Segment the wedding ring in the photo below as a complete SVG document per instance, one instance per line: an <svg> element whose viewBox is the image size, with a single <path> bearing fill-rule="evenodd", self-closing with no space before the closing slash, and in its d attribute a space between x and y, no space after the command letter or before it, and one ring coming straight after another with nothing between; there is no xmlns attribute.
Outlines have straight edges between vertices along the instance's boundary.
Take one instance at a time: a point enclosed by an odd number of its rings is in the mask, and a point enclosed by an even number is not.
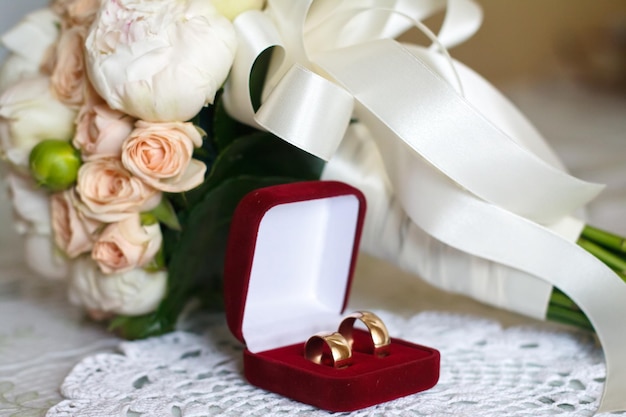
<svg viewBox="0 0 626 417"><path fill-rule="evenodd" d="M348 343L351 349L353 349L354 341L353 332L355 321L359 320L366 326L370 336L370 344L365 352L379 356L387 356L389 352L390 339L388 331L383 321L376 314L366 311L359 311L345 317L340 324L338 332L344 336Z"/></svg>
<svg viewBox="0 0 626 417"><path fill-rule="evenodd" d="M305 358L315 363L325 365L331 366L335 368L342 368L347 366L351 363L352 352L349 344L344 337L344 336L337 332L330 332L326 333L319 333L312 336L308 339L305 345Z"/></svg>

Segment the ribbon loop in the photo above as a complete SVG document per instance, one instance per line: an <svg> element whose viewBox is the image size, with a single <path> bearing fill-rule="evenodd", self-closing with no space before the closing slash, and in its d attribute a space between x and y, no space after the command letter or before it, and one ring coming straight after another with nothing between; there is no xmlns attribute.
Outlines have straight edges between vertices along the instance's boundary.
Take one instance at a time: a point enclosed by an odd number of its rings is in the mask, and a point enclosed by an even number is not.
<svg viewBox="0 0 626 417"><path fill-rule="evenodd" d="M448 0L448 5L446 14L438 35L439 42L447 48L451 48L464 42L476 33L480 27L482 22L482 9L475 2L466 0Z"/></svg>
<svg viewBox="0 0 626 417"><path fill-rule="evenodd" d="M234 25L239 41L239 46L236 53L232 69L224 89L224 104L227 111L235 118L243 123L260 128L254 119L255 111L253 107L250 86L250 79L254 64L260 56L271 48L282 44L282 38L271 19L264 13L257 11L249 11L238 16L235 21Z"/></svg>
<svg viewBox="0 0 626 417"><path fill-rule="evenodd" d="M322 159L327 160L334 154L345 133L353 112L353 97L337 85L298 65L294 65L287 73L270 94L257 113L255 119L261 126L290 143Z"/></svg>

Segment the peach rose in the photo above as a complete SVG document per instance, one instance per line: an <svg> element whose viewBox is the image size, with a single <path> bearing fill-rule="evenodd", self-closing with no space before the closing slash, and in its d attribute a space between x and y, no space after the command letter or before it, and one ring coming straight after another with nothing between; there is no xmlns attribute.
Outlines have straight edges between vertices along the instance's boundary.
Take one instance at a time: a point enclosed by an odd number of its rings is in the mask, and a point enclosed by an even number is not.
<svg viewBox="0 0 626 417"><path fill-rule="evenodd" d="M127 272L108 275L103 274L93 260L88 256L78 257L72 265L69 286L69 298L71 303L86 308L92 315L97 312L104 318L110 313L129 315L139 315L148 313L155 310L165 295L167 286L167 271L149 272L139 268Z"/></svg>
<svg viewBox="0 0 626 417"><path fill-rule="evenodd" d="M53 70L51 77L51 88L54 94L60 101L69 106L76 108L80 106L85 100L86 89L85 85L88 81L86 75L84 61L84 42L87 29L81 26L75 26L62 31L57 47Z"/></svg>
<svg viewBox="0 0 626 417"><path fill-rule="evenodd" d="M64 25L69 26L80 25L85 27L90 25L95 18L100 8L101 0L53 0L51 3L50 8L59 16L63 19Z"/></svg>
<svg viewBox="0 0 626 417"><path fill-rule="evenodd" d="M92 252L92 258L98 265L103 273L108 274L125 272L138 267L143 267L153 260L161 246L162 238L160 227L158 222L148 225L142 225L139 213L119 222L108 225L102 232L94 244Z"/></svg>
<svg viewBox="0 0 626 417"><path fill-rule="evenodd" d="M53 194L51 197L51 210L52 228L56 245L60 249L70 258L74 258L81 254L91 250L96 233L102 224L95 220L86 217L81 211L76 208L78 198L74 189L70 189L65 191Z"/></svg>
<svg viewBox="0 0 626 417"><path fill-rule="evenodd" d="M186 122L153 123L142 121L138 121L135 128L123 145L122 152L122 163L133 174L156 189L167 192L182 192L194 188L203 182L206 169L205 164L192 158L194 147L202 146L202 136L200 132L192 123Z"/></svg>
<svg viewBox="0 0 626 417"><path fill-rule="evenodd" d="M161 192L147 185L124 168L119 160L102 158L84 163L79 170L76 189L82 203L81 208L88 217L108 223L122 220L138 212L148 211L156 207L161 199Z"/></svg>
<svg viewBox="0 0 626 417"><path fill-rule="evenodd" d="M76 133L73 140L74 146L81 151L82 156L85 161L96 158L109 157L120 157L123 143L133 129L134 119L127 115L118 111L111 109L104 101L95 105L85 104L79 112L77 119Z"/></svg>

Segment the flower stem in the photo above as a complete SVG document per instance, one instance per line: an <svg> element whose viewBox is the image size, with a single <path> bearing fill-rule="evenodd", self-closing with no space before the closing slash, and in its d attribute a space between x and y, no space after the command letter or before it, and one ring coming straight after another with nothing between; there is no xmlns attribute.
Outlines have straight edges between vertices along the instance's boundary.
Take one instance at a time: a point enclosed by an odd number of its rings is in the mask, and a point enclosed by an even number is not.
<svg viewBox="0 0 626 417"><path fill-rule="evenodd" d="M579 310L573 310L557 305L552 304L552 300L551 300L546 317L549 320L578 327L584 329L593 331L593 327L584 313ZM558 293L553 291L553 296Z"/></svg>
<svg viewBox="0 0 626 417"><path fill-rule="evenodd" d="M587 225L583 230L577 244L611 268L622 280L626 282L626 239L622 237L606 231ZM550 299L546 318L549 320L575 326L584 329L593 330L593 327L584 313L568 296L557 288L554 288Z"/></svg>
<svg viewBox="0 0 626 417"><path fill-rule="evenodd" d="M597 228L586 224L580 236L585 239L593 242L608 249L614 250L619 252L626 253L626 239L623 237Z"/></svg>
<svg viewBox="0 0 626 417"><path fill-rule="evenodd" d="M626 261L620 255L613 252L591 241L581 237L578 241L578 245L582 247L601 261L611 268L617 271L622 273L626 272Z"/></svg>

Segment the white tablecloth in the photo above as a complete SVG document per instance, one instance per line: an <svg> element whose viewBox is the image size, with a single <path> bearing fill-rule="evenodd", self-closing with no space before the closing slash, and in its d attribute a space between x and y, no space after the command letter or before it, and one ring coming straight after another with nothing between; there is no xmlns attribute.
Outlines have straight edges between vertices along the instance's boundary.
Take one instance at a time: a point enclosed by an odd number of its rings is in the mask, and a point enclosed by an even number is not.
<svg viewBox="0 0 626 417"><path fill-rule="evenodd" d="M362 411L358 415L535 415L561 414L591 416L601 391L603 367L601 351L587 334L561 326L540 322L479 304L467 298L444 293L385 263L362 256L358 264L349 309L365 308L377 311L386 317L393 331L409 339L432 345L442 351L442 380L433 391ZM120 353L109 356L120 342L97 325L84 321L80 312L67 304L62 283L40 280L26 269L21 259L21 242L12 229L10 209L5 198L0 201L0 416L43 416L49 408L64 399L59 389L72 367L80 363L66 384L64 394L73 398L52 409L51 415L126 415L128 410L137 412L137 402L146 404L144 397L117 392L115 397L97 394L92 385L80 379L93 377L92 365L100 360L107 364L120 359L138 361L136 352L162 357L171 339L126 345ZM547 82L540 85L513 87L507 91L551 142L574 174L585 179L608 184L608 189L588 208L591 223L626 234L626 222L622 221L626 200L626 98L590 92L562 82ZM247 386L241 376L239 350L234 347L219 352L229 383L210 385L211 392L203 392L201 406L170 408L165 415L263 415L326 414ZM205 335L198 340L184 333L181 337L201 352L214 352L207 344L207 333L216 332L233 346L219 317L212 316L205 328L193 330ZM100 414L82 414L89 404L96 404ZM222 402L224 388L232 395L233 401ZM175 379L182 366L163 378ZM113 381L131 377L112 373ZM153 408L142 415L161 415ZM189 404L180 398L171 401Z"/></svg>

